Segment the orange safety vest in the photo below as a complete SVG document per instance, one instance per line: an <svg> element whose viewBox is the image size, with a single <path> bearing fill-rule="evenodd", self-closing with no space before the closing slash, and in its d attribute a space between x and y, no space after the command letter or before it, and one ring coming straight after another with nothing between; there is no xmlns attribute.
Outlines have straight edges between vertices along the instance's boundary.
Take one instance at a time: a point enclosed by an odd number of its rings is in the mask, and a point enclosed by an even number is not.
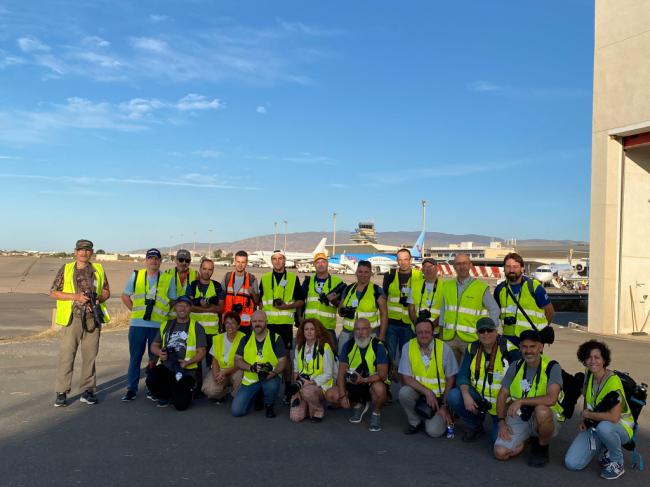
<svg viewBox="0 0 650 487"><path fill-rule="evenodd" d="M255 308L255 304L253 300L250 288L250 274L245 271L244 281L241 288L235 294L234 289L235 272L230 272L226 288L225 298L223 310L223 314L227 313L233 310L233 305L238 304L242 304L242 310L240 314L242 327L250 326L251 322L251 316Z"/></svg>

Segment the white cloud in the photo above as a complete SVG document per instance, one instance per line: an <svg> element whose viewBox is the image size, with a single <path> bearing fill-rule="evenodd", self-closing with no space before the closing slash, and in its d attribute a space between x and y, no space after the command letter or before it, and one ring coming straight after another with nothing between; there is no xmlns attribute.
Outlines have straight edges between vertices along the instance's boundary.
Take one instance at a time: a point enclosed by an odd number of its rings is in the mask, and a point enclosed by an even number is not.
<svg viewBox="0 0 650 487"><path fill-rule="evenodd" d="M156 23L163 22L171 19L170 18L170 17L166 15L162 14L150 14L148 19L152 22Z"/></svg>
<svg viewBox="0 0 650 487"><path fill-rule="evenodd" d="M489 93L516 100L533 101L542 101L572 98L590 97L592 93L588 90L567 88L547 87L538 88L534 87L530 88L510 86L500 86L487 81L475 81L467 85L469 90L480 93Z"/></svg>
<svg viewBox="0 0 650 487"><path fill-rule="evenodd" d="M165 106L165 104L159 100L155 99L150 99L136 98L120 104L120 109L127 113L128 118L135 120L140 119L150 113Z"/></svg>
<svg viewBox="0 0 650 487"><path fill-rule="evenodd" d="M101 67L108 68L117 68L121 66L121 62L107 55L100 54L90 51L81 51L74 54L73 53L73 57L92 63L96 64Z"/></svg>
<svg viewBox="0 0 650 487"><path fill-rule="evenodd" d="M492 92L499 91L500 87L490 82L486 81L476 81L469 84L468 87L471 91L480 92Z"/></svg>
<svg viewBox="0 0 650 487"><path fill-rule="evenodd" d="M22 37L17 40L18 45L22 51L27 53L36 52L48 52L52 49L49 46L43 43L38 39L34 37L28 36L30 37Z"/></svg>
<svg viewBox="0 0 650 487"><path fill-rule="evenodd" d="M200 110L219 109L223 107L223 105L219 99L210 99L203 95L191 93L179 100L176 106L179 110L185 111L190 110Z"/></svg>
<svg viewBox="0 0 650 487"><path fill-rule="evenodd" d="M215 159L221 156L222 152L215 150L207 149L203 149L205 150L197 150L192 152L193 155L196 155L203 158L210 159Z"/></svg>
<svg viewBox="0 0 650 487"><path fill-rule="evenodd" d="M5 160L11 160L18 159L18 158L14 156L0 155L0 159Z"/></svg>
<svg viewBox="0 0 650 487"><path fill-rule="evenodd" d="M96 36L87 36L82 40L82 44L87 46L94 47L106 48L110 46L110 42L100 37Z"/></svg>
<svg viewBox="0 0 650 487"><path fill-rule="evenodd" d="M131 39L131 43L134 48L141 50L158 54L163 54L167 52L168 48L167 44L165 41L158 39L146 37L135 37Z"/></svg>
<svg viewBox="0 0 650 487"><path fill-rule="evenodd" d="M267 108L264 106L263 106L259 105L261 106L257 106L256 111L257 113L262 114L266 114L267 112Z"/></svg>

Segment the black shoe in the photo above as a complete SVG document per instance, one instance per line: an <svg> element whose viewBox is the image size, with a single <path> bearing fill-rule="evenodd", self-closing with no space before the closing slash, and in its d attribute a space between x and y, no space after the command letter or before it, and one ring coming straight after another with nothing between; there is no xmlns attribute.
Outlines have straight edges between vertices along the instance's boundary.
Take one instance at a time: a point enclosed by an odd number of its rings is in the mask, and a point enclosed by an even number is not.
<svg viewBox="0 0 650 487"><path fill-rule="evenodd" d="M87 390L83 392L81 396L80 401L86 403L90 405L93 405L98 403L98 401L94 393L90 390Z"/></svg>
<svg viewBox="0 0 650 487"><path fill-rule="evenodd" d="M404 434L408 435L412 435L417 433L423 430L424 428L424 424L421 420L417 425L413 426L409 424L405 430L404 429Z"/></svg>
<svg viewBox="0 0 650 487"><path fill-rule="evenodd" d="M266 410L265 416L267 417L265 418L275 418L276 416L276 414L272 405L268 405L270 406L265 406Z"/></svg>
<svg viewBox="0 0 650 487"><path fill-rule="evenodd" d="M476 441L483 435L484 431L483 427L479 426L478 428L470 429L465 431L462 437L462 442L471 443Z"/></svg>
<svg viewBox="0 0 650 487"><path fill-rule="evenodd" d="M531 449L528 464L530 467L539 468L544 467L549 460L549 445L540 445L538 438L534 437L531 442Z"/></svg>
<svg viewBox="0 0 650 487"><path fill-rule="evenodd" d="M312 423L319 423L323 421L323 418L321 417L312 417L311 420Z"/></svg>
<svg viewBox="0 0 650 487"><path fill-rule="evenodd" d="M63 407L67 406L67 397L66 393L56 393L56 399L54 403L54 407Z"/></svg>
<svg viewBox="0 0 650 487"><path fill-rule="evenodd" d="M263 409L264 407L264 398L262 390L261 390L255 395L254 400L254 409L255 411L259 411Z"/></svg>
<svg viewBox="0 0 650 487"><path fill-rule="evenodd" d="M136 393L133 391L129 390L128 389L126 393L121 399L121 401L126 402L133 401L136 397Z"/></svg>

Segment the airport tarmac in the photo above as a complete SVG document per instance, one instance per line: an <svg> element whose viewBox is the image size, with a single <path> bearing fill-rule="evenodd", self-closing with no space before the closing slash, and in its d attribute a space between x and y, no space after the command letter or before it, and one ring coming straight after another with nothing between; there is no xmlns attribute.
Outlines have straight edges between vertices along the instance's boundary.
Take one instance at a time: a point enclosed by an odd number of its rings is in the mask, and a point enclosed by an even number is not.
<svg viewBox="0 0 650 487"><path fill-rule="evenodd" d="M97 365L99 405L91 406L78 402L78 372L73 379L72 403L66 408L52 408L58 342L55 338L14 343L0 343L0 371L2 375L0 411L0 485L33 487L68 485L111 486L132 484L142 486L181 485L284 485L298 481L316 486L357 484L367 486L460 485L489 485L572 486L578 483L601 483L595 463L582 472L567 472L561 460L578 428L577 416L566 423L550 447L551 463L543 469L530 469L526 464L526 455L504 464L493 459L487 437L472 445L460 442L460 426L456 439L431 439L423 434L404 436L405 417L397 401L383 409L383 432L369 432L367 418L359 425L349 424L349 410L327 411L325 420L319 424L309 423L291 424L286 406L277 405L278 418L266 419L260 411L243 418L231 418L228 403L219 406L202 399L185 412L159 408L145 398L141 389L134 403L121 403L128 360L127 331L121 330L103 333ZM648 382L650 377L647 365L650 343L613 338L606 338L613 351L613 366ZM557 342L546 352L573 373L580 369L574 350L591 335L562 327L557 334ZM647 473L631 469L631 454L626 451L626 474L616 482L621 486L643 486ZM650 459L648 444L650 413L647 407L641 418L640 453Z"/></svg>

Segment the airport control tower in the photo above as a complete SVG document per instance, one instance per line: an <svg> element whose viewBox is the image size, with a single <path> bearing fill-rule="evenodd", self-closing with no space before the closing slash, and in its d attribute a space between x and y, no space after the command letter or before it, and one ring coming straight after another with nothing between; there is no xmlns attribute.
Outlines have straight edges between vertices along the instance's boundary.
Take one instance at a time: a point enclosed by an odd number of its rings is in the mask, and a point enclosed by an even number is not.
<svg viewBox="0 0 650 487"><path fill-rule="evenodd" d="M377 237L374 222L360 222L354 232L350 235L350 240L356 243L377 243Z"/></svg>

